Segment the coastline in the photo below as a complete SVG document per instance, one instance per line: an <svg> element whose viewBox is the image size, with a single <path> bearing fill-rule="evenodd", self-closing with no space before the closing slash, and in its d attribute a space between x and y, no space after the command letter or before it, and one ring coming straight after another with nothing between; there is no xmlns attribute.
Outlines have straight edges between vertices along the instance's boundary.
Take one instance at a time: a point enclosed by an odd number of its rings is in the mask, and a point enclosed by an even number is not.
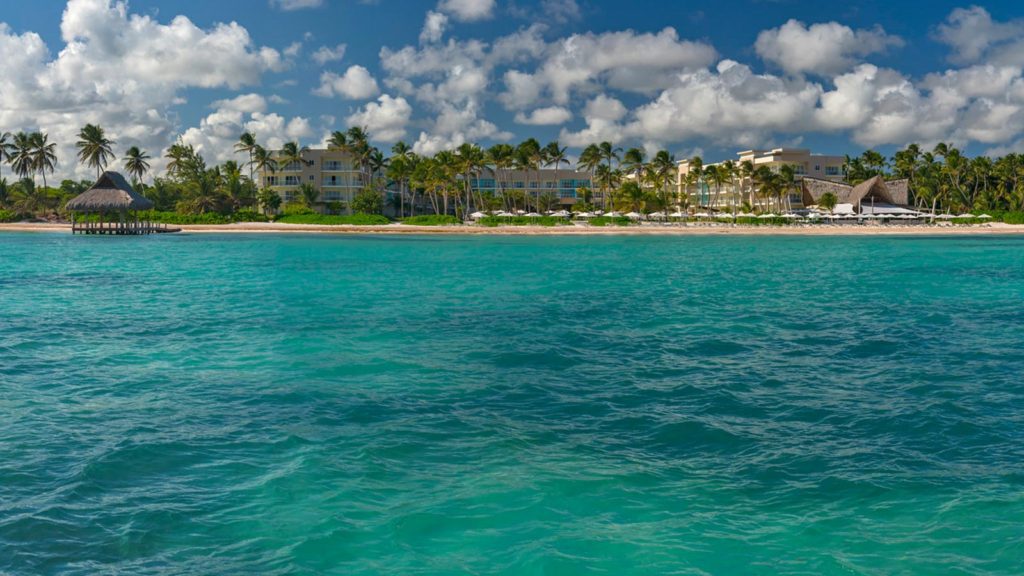
<svg viewBox="0 0 1024 576"><path fill-rule="evenodd" d="M343 225L335 226L270 223L238 223L218 225L181 225L181 233L211 234L222 233L371 235L466 235L527 236L721 236L725 235L748 236L926 236L969 235L1009 235L1024 234L1024 226L1001 223L959 226L824 225L802 226L742 226L720 225L603 227L575 226L548 227L536 226L510 226L500 227L466 226L414 226L399 224L380 226L365 226ZM71 224L41 223L0 223L0 232L71 232Z"/></svg>

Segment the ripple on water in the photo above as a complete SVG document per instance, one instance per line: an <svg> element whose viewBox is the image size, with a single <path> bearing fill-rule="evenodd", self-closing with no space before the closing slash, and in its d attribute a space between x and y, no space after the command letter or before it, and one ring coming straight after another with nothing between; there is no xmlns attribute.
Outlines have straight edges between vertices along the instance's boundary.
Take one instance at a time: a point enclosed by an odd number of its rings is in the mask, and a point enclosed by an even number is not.
<svg viewBox="0 0 1024 576"><path fill-rule="evenodd" d="M154 237L131 243L57 236L0 234L7 255L0 268L0 572L82 574L254 573L765 574L1017 574L1024 563L1020 526L1024 523L1024 395L1018 385L1024 366L1024 253L1013 239L743 238L330 238L294 236Z"/></svg>

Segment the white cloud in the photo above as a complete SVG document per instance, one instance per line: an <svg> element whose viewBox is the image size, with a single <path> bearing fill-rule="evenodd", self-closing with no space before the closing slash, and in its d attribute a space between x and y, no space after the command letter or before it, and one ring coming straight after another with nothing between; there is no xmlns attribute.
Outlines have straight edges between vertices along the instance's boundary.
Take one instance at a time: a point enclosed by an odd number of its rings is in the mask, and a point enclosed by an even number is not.
<svg viewBox="0 0 1024 576"><path fill-rule="evenodd" d="M116 143L117 156L127 147L137 145L158 159L165 147L174 141L176 132L174 107L181 103L183 91L193 88L220 88L237 89L258 83L266 72L282 70L285 65L279 51L254 45L246 29L235 23L203 29L181 15L164 24L150 16L129 13L126 3L107 0L69 0L61 18L61 36L66 45L52 52L35 33L14 34L6 24L0 23L0 77L0 126L12 131L42 129L58 144L58 177L87 177L94 172L76 164L74 144L77 131L86 123L99 123Z"/></svg>
<svg viewBox="0 0 1024 576"><path fill-rule="evenodd" d="M324 0L270 0L271 6L285 11L290 11L314 8L318 8L324 4Z"/></svg>
<svg viewBox="0 0 1024 576"><path fill-rule="evenodd" d="M370 98L378 94L379 90L377 82L365 67L353 64L342 76L332 72L324 72L321 76L321 86L314 90L314 94L324 97L338 96L353 100L360 100Z"/></svg>
<svg viewBox="0 0 1024 576"><path fill-rule="evenodd" d="M343 59L347 49L347 45L343 43L334 47L322 46L316 51L314 52L312 56L315 62L322 66L330 62L339 61Z"/></svg>
<svg viewBox="0 0 1024 576"><path fill-rule="evenodd" d="M360 126L366 128L372 140L379 142L394 142L405 137L406 129L412 114L412 108L404 97L393 97L385 93L379 97L377 101L368 103L357 112L349 116L346 120L350 126Z"/></svg>
<svg viewBox="0 0 1024 576"><path fill-rule="evenodd" d="M245 94L232 99L218 101L213 104L215 111L203 118L197 126L189 128L180 136L183 143L191 145L210 163L220 163L228 160L243 161L246 157L234 151L234 145L243 132L250 131L255 133L260 144L277 150L287 141L305 141L313 135L313 129L308 119L301 117L289 119L275 113L266 113L266 100L256 94Z"/></svg>
<svg viewBox="0 0 1024 576"><path fill-rule="evenodd" d="M448 21L448 16L442 13L428 10L419 39L421 43L434 43L440 41L447 27Z"/></svg>
<svg viewBox="0 0 1024 576"><path fill-rule="evenodd" d="M1002 54L998 55L1003 61L1015 53L1021 58L1018 50L1024 46L1021 37L1024 33L1024 19L1003 23L994 21L988 11L978 5L967 8L958 8L952 11L944 23L939 26L936 32L936 38L953 49L950 59L953 63L966 64L979 61L994 47L1003 46ZM1007 46L1006 41L1016 41Z"/></svg>
<svg viewBox="0 0 1024 576"><path fill-rule="evenodd" d="M491 18L496 4L496 0L440 0L438 4L438 10L452 16L457 20L465 22L482 20Z"/></svg>
<svg viewBox="0 0 1024 576"><path fill-rule="evenodd" d="M559 125L564 124L572 119L573 115L567 108L556 106L535 109L528 115L522 112L517 113L515 117L515 122L521 124L539 126Z"/></svg>
<svg viewBox="0 0 1024 576"><path fill-rule="evenodd" d="M578 20L582 17L582 12L576 0L542 0L541 5L542 11L547 19L562 23Z"/></svg>
<svg viewBox="0 0 1024 576"><path fill-rule="evenodd" d="M900 38L888 35L880 26L869 30L856 30L836 22L814 24L809 27L802 22L791 19L781 27L761 32L755 44L756 53L764 60L792 74L809 73L823 75L837 74L846 71L865 56L883 52L892 47L902 46L903 42Z"/></svg>

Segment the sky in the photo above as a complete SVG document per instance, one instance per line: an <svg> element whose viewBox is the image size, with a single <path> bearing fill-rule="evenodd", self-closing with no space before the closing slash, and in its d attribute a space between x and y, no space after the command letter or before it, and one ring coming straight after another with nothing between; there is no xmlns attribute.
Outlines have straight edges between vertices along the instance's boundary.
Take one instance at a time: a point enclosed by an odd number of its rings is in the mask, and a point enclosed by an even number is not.
<svg viewBox="0 0 1024 576"><path fill-rule="evenodd" d="M805 0L668 1L526 0L87 0L0 1L0 132L43 130L58 144L58 177L88 177L91 171L76 164L74 144L80 126L95 122L107 130L119 154L132 145L148 151L160 171L165 148L179 139L196 147L210 163L241 158L232 149L242 131L254 131L261 143L274 149L290 139L315 148L333 131L362 125L383 150L401 139L425 155L469 141L485 145L534 137L543 143L558 139L574 155L588 143L609 140L624 148L666 149L681 159L700 154L708 161L723 160L744 149L796 146L827 154L857 154L870 147L888 154L909 143L951 142L976 155L1024 151L1024 8L1016 2L864 1L848 6Z"/></svg>

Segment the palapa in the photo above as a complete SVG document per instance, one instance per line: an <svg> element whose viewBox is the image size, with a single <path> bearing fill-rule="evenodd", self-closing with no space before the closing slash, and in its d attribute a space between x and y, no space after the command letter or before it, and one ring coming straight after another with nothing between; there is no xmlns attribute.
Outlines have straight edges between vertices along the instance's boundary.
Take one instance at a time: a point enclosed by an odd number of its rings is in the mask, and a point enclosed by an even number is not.
<svg viewBox="0 0 1024 576"><path fill-rule="evenodd" d="M136 192L120 173L108 171L102 174L98 180L90 189L76 197L67 203L67 210L75 212L89 212L96 213L138 211L151 210L154 206L153 202Z"/></svg>

